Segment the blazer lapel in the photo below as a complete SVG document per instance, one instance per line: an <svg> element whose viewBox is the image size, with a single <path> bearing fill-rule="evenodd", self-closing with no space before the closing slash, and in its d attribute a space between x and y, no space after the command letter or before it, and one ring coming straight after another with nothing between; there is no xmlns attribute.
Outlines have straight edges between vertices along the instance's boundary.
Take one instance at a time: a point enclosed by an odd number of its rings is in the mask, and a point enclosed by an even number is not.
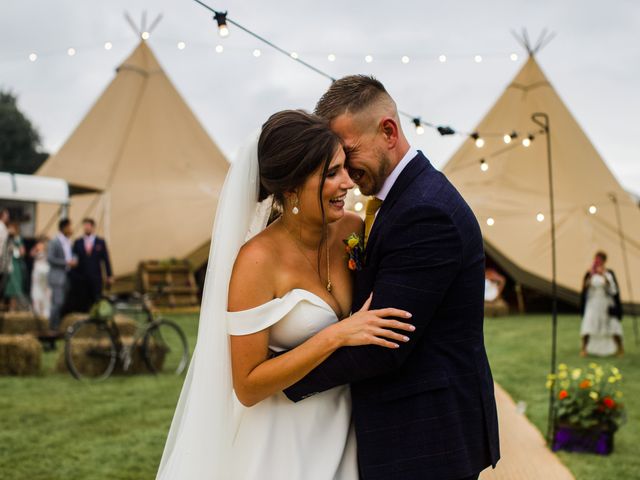
<svg viewBox="0 0 640 480"><path fill-rule="evenodd" d="M418 153L407 165L398 177L392 187L387 197L382 204L373 225L365 250L365 256L371 249L379 235L380 228L394 205L405 190L425 168L427 168L430 164L427 158L419 150Z"/></svg>

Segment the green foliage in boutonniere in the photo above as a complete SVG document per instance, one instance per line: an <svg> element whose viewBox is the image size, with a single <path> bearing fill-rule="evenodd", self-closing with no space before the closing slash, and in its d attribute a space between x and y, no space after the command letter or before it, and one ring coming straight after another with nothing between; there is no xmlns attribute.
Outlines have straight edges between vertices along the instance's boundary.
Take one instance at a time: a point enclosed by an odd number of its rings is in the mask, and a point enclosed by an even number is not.
<svg viewBox="0 0 640 480"><path fill-rule="evenodd" d="M359 235L353 232L350 236L343 240L346 246L347 257L348 263L348 268L353 271L362 270L364 253L363 243Z"/></svg>

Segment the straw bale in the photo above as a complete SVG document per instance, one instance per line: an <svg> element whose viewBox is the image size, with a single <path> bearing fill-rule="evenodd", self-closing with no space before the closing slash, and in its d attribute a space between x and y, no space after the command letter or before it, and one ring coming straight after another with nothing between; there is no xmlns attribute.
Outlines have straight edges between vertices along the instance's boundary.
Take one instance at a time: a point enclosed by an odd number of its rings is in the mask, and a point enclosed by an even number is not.
<svg viewBox="0 0 640 480"><path fill-rule="evenodd" d="M39 373L41 367L42 355L42 346L33 335L25 334L27 335L0 335L0 375L31 375Z"/></svg>

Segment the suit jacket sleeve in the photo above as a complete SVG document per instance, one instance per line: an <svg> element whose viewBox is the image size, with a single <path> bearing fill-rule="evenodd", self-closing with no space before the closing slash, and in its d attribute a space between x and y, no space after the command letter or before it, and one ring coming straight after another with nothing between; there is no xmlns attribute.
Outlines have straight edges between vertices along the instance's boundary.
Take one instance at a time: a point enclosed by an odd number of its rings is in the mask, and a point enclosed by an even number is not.
<svg viewBox="0 0 640 480"><path fill-rule="evenodd" d="M106 241L102 240L103 248L103 261L105 266L107 278L112 276L112 270L111 266L110 259L106 243Z"/></svg>
<svg viewBox="0 0 640 480"><path fill-rule="evenodd" d="M373 345L341 348L299 382L286 389L284 393L293 401L298 401L311 395L340 385L358 381L388 373L402 366L425 331L448 289L460 270L462 263L462 243L458 230L447 213L430 206L420 206L400 215L388 233L389 239L378 239L384 242L381 260L374 284L371 309L393 307L410 311L413 316L409 321L417 327L409 336L411 340L396 350Z"/></svg>
<svg viewBox="0 0 640 480"><path fill-rule="evenodd" d="M67 265L66 260L64 256L64 252L60 243L56 240L55 242L51 242L47 252L47 259L49 264L66 269ZM56 250L58 250L61 255L57 255Z"/></svg>

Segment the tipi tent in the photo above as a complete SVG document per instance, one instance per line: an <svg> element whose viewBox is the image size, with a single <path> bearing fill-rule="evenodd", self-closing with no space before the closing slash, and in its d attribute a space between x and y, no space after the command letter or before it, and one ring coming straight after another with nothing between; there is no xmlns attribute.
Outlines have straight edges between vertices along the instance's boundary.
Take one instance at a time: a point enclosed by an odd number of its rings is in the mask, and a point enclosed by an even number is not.
<svg viewBox="0 0 640 480"><path fill-rule="evenodd" d="M623 303L637 303L640 292L640 211L606 166L601 157L564 104L540 68L532 55L476 129L485 144L479 149L474 138L468 138L442 169L469 203L481 223L487 252L505 272L523 285L544 292L549 292L551 279L551 253L547 151L546 137L531 119L532 113L543 112L549 116L556 217L557 261L557 276L560 299L577 304L584 274L590 266L596 250L604 250L609 256L608 266L617 273ZM616 201L619 209L628 264L626 271L616 213ZM519 135L506 144L503 137L517 131ZM530 135L534 138L527 148L521 142ZM628 287L627 273L636 292L633 296Z"/></svg>
<svg viewBox="0 0 640 480"><path fill-rule="evenodd" d="M163 71L146 42L142 42L117 70L116 76L60 150L43 164L36 174L64 178L72 187L82 187L103 192L74 196L71 202L70 217L77 224L86 216L96 218L100 232L108 239L115 275L121 276L133 273L141 260L194 257L196 263L202 262L209 243L217 202L228 167L226 159L207 134ZM39 213L39 232L45 227L54 212Z"/></svg>

